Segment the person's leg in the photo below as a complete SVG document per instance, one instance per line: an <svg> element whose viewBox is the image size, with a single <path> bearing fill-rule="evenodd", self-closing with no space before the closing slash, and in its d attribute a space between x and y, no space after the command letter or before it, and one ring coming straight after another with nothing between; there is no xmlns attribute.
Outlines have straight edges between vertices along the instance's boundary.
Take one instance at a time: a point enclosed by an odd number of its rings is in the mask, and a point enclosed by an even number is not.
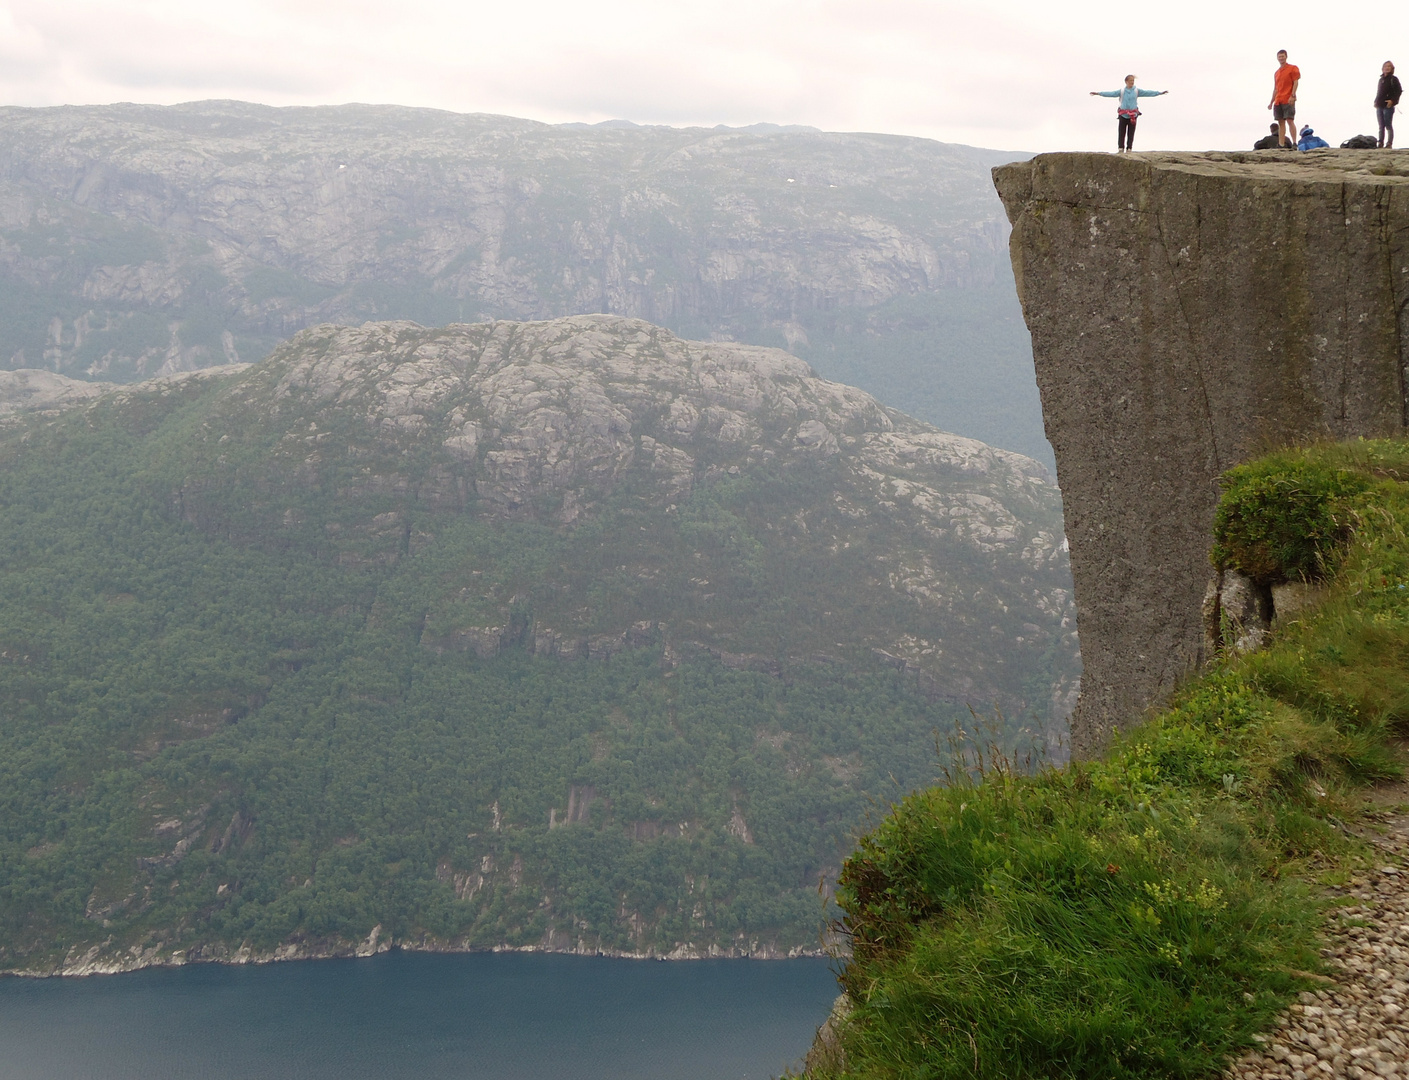
<svg viewBox="0 0 1409 1080"><path fill-rule="evenodd" d="M1118 119L1118 152L1123 152L1126 147L1126 142L1129 123L1128 118L1121 116Z"/></svg>
<svg viewBox="0 0 1409 1080"><path fill-rule="evenodd" d="M1377 146L1382 148L1385 144L1386 124L1386 114L1387 110L1383 107L1376 106L1376 111L1378 127L1378 133Z"/></svg>
<svg viewBox="0 0 1409 1080"><path fill-rule="evenodd" d="M1386 135L1384 143L1384 147L1388 149L1393 147L1394 136L1393 123L1393 117L1395 109L1391 106L1384 109L1385 117L1384 123Z"/></svg>
<svg viewBox="0 0 1409 1080"><path fill-rule="evenodd" d="M1132 117L1129 121L1126 144L1127 152L1133 151L1133 144L1136 130L1137 118Z"/></svg>

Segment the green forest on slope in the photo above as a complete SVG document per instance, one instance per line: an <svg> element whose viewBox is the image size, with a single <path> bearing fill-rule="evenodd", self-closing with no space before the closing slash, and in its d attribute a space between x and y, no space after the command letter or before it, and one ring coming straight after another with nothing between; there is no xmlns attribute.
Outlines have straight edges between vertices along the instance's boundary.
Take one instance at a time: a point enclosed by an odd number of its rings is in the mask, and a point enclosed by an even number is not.
<svg viewBox="0 0 1409 1080"><path fill-rule="evenodd" d="M1255 652L1224 655L1178 693L1169 707L1117 740L1101 759L1025 775L1001 754L977 760L970 746L947 772L948 783L908 797L862 841L843 869L838 898L854 953L840 976L851 1008L808 1064L812 1078L1183 1078L1217 1076L1321 970L1316 930L1333 898L1314 886L1345 884L1371 854L1345 823L1364 823L1366 788L1403 776L1403 739L1409 732L1409 443L1364 442L1281 452L1229 471L1216 522L1214 557L1220 569L1243 573L1261 588L1298 580L1326 586L1319 605L1274 624L1269 646Z"/></svg>
<svg viewBox="0 0 1409 1080"><path fill-rule="evenodd" d="M707 652L669 657L655 628L642 628L629 649L601 659L566 662L520 648L548 568L595 588L607 624L620 589L600 565L612 530L696 553L718 582L723 620L734 604L781 628L798 620L769 583L784 569L759 515L812 497L824 477L737 477L696 491L674 514L641 515L628 487L577 533L435 509L387 494L356 501L291 481L277 493L201 469L241 469L282 438L276 423L206 449L197 437L218 409L221 380L190 380L7 430L0 443L0 862L0 968L47 971L92 949L119 964L300 944L308 951L345 948L373 932L407 943L574 947L642 952L816 948L824 911L818 884L834 878L857 826L873 808L933 780L935 735L968 715L961 705L927 698L896 672L817 659L774 672L728 668ZM450 586L471 579L510 610L509 646L492 655L430 648L438 617L450 628L477 600Z"/></svg>

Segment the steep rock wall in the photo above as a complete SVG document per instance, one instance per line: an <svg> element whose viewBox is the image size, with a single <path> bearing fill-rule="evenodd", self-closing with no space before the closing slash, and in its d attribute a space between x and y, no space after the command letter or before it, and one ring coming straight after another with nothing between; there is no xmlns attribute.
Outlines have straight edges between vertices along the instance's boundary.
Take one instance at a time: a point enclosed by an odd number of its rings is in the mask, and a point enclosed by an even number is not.
<svg viewBox="0 0 1409 1080"><path fill-rule="evenodd" d="M1073 754L1091 754L1115 728L1128 726L1204 659L1201 603L1212 574L1207 553L1221 472L1271 447L1321 439L1400 434L1406 427L1409 271L1409 161L1386 151L1324 151L1290 157L1267 153L1143 154L1053 154L993 170L1012 225L1011 254L1034 350L1046 430L1056 454L1074 576L1083 662L1083 689L1072 723Z"/></svg>

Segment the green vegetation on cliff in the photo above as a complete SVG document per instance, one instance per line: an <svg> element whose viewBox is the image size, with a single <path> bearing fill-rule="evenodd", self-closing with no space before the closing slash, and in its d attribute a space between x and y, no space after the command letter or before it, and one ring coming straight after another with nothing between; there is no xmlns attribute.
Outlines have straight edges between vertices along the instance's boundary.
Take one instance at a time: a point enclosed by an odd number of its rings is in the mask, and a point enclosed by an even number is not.
<svg viewBox="0 0 1409 1080"><path fill-rule="evenodd" d="M845 864L838 896L855 951L841 978L854 1009L838 1029L842 1059L813 1060L812 1076L955 1078L1210 1076L1277 1013L1318 967L1316 879L1345 874L1359 856L1342 823L1357 814L1362 788L1402 773L1393 742L1409 728L1409 451L1402 442L1360 442L1278 454L1228 473L1218 520L1216 558L1265 584L1324 578L1325 598L1302 616L1278 620L1265 650L1221 658L1143 725L1117 740L1100 759L1026 776L991 759L899 804Z"/></svg>

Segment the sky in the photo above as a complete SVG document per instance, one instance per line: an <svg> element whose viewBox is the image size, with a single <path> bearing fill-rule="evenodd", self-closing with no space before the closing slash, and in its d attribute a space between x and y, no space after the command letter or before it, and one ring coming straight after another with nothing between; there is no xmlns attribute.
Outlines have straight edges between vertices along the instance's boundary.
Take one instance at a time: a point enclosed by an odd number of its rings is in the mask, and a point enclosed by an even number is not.
<svg viewBox="0 0 1409 1080"><path fill-rule="evenodd" d="M1268 4L1187 0L1093 4L926 0L395 0L0 0L0 104L32 106L234 98L274 105L384 103L511 115L555 123L613 119L672 125L808 124L828 130L889 132L1015 151L1111 148L1115 132L1114 102L1088 97L1089 91L1117 88L1126 74L1169 96L1143 103L1137 149L1241 149L1266 132L1275 52L1286 47L1303 74L1297 115L1333 143L1374 128L1372 101L1380 66L1399 42L1409 66L1409 12L1400 3L1362 9L1292 0ZM1409 146L1409 108L1406 104L1403 141Z"/></svg>

